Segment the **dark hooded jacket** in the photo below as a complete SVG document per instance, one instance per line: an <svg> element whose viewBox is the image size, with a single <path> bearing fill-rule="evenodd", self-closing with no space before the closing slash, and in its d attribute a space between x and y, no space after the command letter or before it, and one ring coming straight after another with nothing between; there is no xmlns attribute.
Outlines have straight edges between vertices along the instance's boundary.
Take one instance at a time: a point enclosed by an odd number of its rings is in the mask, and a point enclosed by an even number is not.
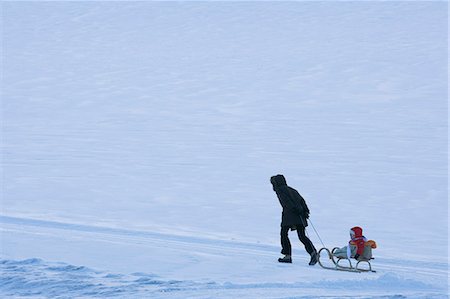
<svg viewBox="0 0 450 299"><path fill-rule="evenodd" d="M299 194L297 190L288 186L285 179L283 175L277 175L270 178L273 186L273 189L276 193L280 203L283 208L281 226L287 226L291 227L296 226L307 226L307 220L309 217L309 210L303 197Z"/></svg>

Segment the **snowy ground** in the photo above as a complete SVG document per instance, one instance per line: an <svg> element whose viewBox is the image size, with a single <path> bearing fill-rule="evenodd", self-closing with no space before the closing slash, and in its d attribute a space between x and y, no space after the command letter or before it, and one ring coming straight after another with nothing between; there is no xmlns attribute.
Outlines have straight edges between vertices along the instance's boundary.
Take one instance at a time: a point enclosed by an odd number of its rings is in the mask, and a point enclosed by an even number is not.
<svg viewBox="0 0 450 299"><path fill-rule="evenodd" d="M448 173L447 34L448 6L447 2L124 2L27 2L3 1L2 6L2 157L0 295L4 297L63 297L276 298L354 297L359 298L448 298ZM280 172L306 199L311 211L311 219L327 247L344 246L351 226L363 226L366 236L378 242L373 264L378 273L362 274L336 272L307 266L308 257L295 239L293 265L278 265L280 208L268 178ZM317 247L323 247L311 227L307 230Z"/></svg>
<svg viewBox="0 0 450 299"><path fill-rule="evenodd" d="M1 217L3 236L15 250L15 257L38 256L43 259L1 260L2 278L2 294L7 295L37 295L69 297L120 296L125 297L228 298L244 297L287 298L350 297L360 298L377 297L446 298L447 267L445 263L378 258L373 263L378 273L357 273L337 272L307 266L309 258L298 249L295 253L296 263L289 265L275 263L278 247L273 245L247 243L159 233L118 229L7 217ZM48 262L56 258L70 263ZM95 268L82 266L88 264Z"/></svg>

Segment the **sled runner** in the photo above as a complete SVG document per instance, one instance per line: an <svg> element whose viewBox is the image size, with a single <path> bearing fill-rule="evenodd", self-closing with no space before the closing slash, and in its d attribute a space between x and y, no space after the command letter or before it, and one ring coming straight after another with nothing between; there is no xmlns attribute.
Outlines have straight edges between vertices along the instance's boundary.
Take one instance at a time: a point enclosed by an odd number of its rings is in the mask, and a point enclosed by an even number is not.
<svg viewBox="0 0 450 299"><path fill-rule="evenodd" d="M332 270L352 272L358 273L365 272L377 272L372 269L371 262L369 261L373 259L371 251L372 248L371 245L366 245L364 249L364 254L357 260L356 265L353 264L350 258L340 252L341 248L335 247L331 251L327 248L321 248L318 252L318 262L321 267L327 269ZM326 251L328 257L332 264L328 266L323 262L323 256L321 261L321 253ZM342 264L344 263L348 263L348 266Z"/></svg>

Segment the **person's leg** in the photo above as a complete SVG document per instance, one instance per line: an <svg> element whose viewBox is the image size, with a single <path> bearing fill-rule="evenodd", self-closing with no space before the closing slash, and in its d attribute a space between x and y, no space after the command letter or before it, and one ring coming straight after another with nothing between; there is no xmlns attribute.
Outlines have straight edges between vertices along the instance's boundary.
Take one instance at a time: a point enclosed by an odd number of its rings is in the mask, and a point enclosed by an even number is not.
<svg viewBox="0 0 450 299"><path fill-rule="evenodd" d="M334 250L333 255L338 258L347 258L347 246Z"/></svg>
<svg viewBox="0 0 450 299"><path fill-rule="evenodd" d="M297 233L300 240L304 245L307 252L311 255L312 253L316 253L316 249L308 237L306 236L305 231L305 227L301 226L297 226Z"/></svg>
<svg viewBox="0 0 450 299"><path fill-rule="evenodd" d="M281 253L285 255L291 255L291 245L290 241L288 237L289 227L282 226L281 229L280 233L282 250Z"/></svg>
<svg viewBox="0 0 450 299"><path fill-rule="evenodd" d="M307 252L311 255L311 259L310 260L309 265L313 266L314 265L318 262L318 254L314 246L308 237L306 236L305 231L305 227L303 226L298 226L297 229L297 233L300 240L304 245Z"/></svg>
<svg viewBox="0 0 450 299"><path fill-rule="evenodd" d="M284 257L278 259L278 262L285 263L292 263L291 252L291 245L288 237L289 227L281 227L280 238L281 236L281 242L282 248L281 253L285 255Z"/></svg>

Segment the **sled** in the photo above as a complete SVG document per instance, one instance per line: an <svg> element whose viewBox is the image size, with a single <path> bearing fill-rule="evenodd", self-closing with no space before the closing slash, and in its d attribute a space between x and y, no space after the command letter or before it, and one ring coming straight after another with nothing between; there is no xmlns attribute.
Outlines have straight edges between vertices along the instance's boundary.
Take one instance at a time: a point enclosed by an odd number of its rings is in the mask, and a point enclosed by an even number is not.
<svg viewBox="0 0 450 299"><path fill-rule="evenodd" d="M368 272L377 272L372 269L372 266L370 262L373 258L368 259L364 258L360 258L355 265L352 263L351 259L334 256L334 252L340 248L336 247L331 250L331 251L327 248L323 247L318 252L318 262L321 267L325 269L340 271L344 271L357 273ZM326 252L330 261L333 263L329 266L323 263L323 260L321 260L321 252ZM341 260L342 261L348 262L348 266L342 264Z"/></svg>

